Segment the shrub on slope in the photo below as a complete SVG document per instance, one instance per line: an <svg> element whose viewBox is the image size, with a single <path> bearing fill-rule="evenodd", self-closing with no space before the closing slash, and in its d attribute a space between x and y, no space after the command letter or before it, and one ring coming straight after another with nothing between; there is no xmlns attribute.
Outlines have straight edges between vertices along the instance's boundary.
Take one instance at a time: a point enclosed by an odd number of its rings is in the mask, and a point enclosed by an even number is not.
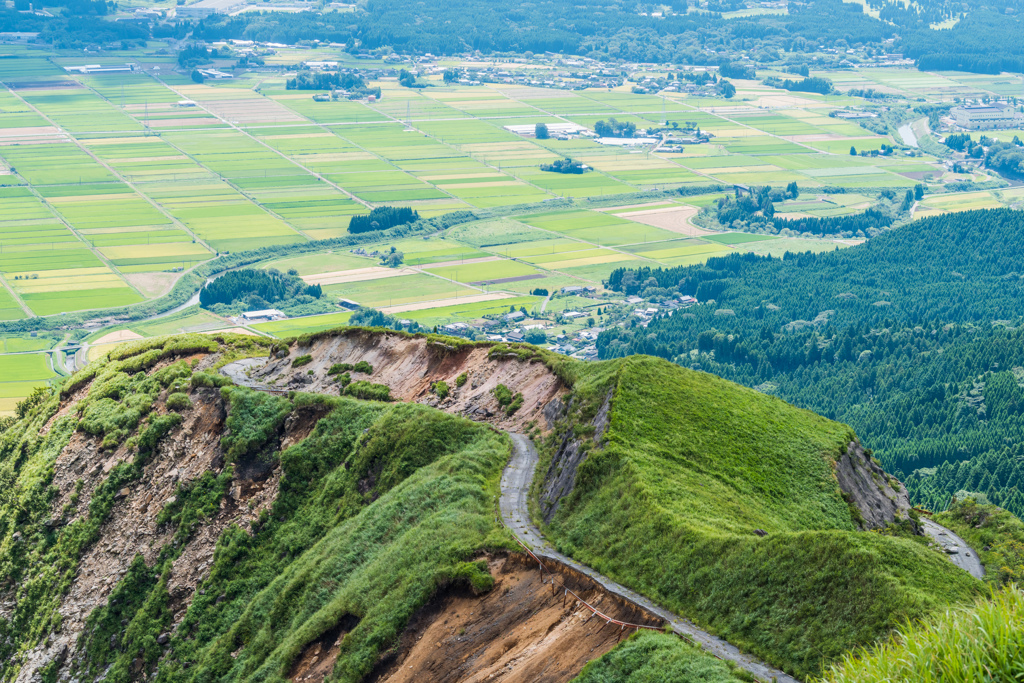
<svg viewBox="0 0 1024 683"><path fill-rule="evenodd" d="M572 683L661 683L667 681L699 681L703 683L737 683L757 680L747 672L730 667L730 663L709 657L698 648L681 640L677 636L650 631L641 631L598 659L588 663Z"/></svg>

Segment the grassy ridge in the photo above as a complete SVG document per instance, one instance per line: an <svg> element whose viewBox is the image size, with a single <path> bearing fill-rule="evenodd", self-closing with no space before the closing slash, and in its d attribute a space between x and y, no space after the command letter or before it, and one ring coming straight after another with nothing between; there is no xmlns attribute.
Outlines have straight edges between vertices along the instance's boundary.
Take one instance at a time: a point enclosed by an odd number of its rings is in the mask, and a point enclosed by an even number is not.
<svg viewBox="0 0 1024 683"><path fill-rule="evenodd" d="M172 654L158 670L157 681L281 680L303 647L349 615L360 621L343 643L336 674L340 681L360 681L384 650L393 645L411 614L428 600L440 584L463 579L487 585L476 566L465 563L479 550L508 543L493 516L493 498L510 448L506 437L479 425L418 405L393 405L299 395L296 402L314 402L331 408L308 439L281 454L284 477L278 501L254 537L239 530L226 532L218 544L213 568L172 642Z"/></svg>
<svg viewBox="0 0 1024 683"><path fill-rule="evenodd" d="M920 617L947 604L975 597L982 586L932 551L910 540L857 531L831 472L832 462L853 436L849 428L707 374L696 373L653 358L637 356L592 366L574 388L585 404L616 387L605 448L594 450L578 470L576 487L549 527L550 537L562 551L704 625L797 676L817 673L846 650L881 638L908 618ZM766 539L753 534L754 529L767 530Z"/></svg>

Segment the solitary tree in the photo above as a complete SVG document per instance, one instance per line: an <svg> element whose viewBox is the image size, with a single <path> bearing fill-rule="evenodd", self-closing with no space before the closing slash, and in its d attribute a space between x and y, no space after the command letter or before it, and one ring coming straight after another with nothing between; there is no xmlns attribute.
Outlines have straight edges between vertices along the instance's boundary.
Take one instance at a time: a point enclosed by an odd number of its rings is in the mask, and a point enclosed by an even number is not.
<svg viewBox="0 0 1024 683"><path fill-rule="evenodd" d="M196 69L194 69L191 74L191 79L196 83L202 84L205 80L205 78L202 73L201 73Z"/></svg>
<svg viewBox="0 0 1024 683"><path fill-rule="evenodd" d="M850 150L850 154L851 156L855 156L857 155L857 151L854 146L851 146Z"/></svg>
<svg viewBox="0 0 1024 683"><path fill-rule="evenodd" d="M721 89L723 96L727 99L731 99L735 95L736 91L735 86L728 81L723 80L721 83Z"/></svg>
<svg viewBox="0 0 1024 683"><path fill-rule="evenodd" d="M537 123L535 127L535 135L536 139L549 139L549 133L547 125L544 123Z"/></svg>

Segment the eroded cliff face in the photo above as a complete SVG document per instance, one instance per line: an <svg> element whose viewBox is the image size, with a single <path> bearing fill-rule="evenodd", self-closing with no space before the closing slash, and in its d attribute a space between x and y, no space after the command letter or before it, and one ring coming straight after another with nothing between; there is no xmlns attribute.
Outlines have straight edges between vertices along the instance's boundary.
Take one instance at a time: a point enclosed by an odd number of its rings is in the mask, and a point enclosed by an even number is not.
<svg viewBox="0 0 1024 683"><path fill-rule="evenodd" d="M835 476L847 502L857 509L861 517L860 524L862 529L883 528L891 523L907 519L911 507L906 489L893 477L885 472L865 451L859 443L854 441L849 443L845 452L835 465Z"/></svg>
<svg viewBox="0 0 1024 683"><path fill-rule="evenodd" d="M209 575L217 542L223 530L233 525L250 532L262 512L269 509L277 495L280 476L278 463L246 471L242 461L231 467L229 481L215 511L181 543L176 526L160 519L160 513L177 501L177 496L207 474L227 478L222 442L228 410L219 388L197 387L189 391L190 407L178 409L182 421L158 442L139 475L116 491L112 508L100 528L97 539L84 548L75 573L58 606L60 628L32 650L0 666L0 673L18 666L17 683L40 680L42 670L63 681L81 660L80 639L86 631L88 616L97 608L107 604L115 587L138 556L149 566L155 565L167 545L181 548L171 567L167 588L170 598L168 607L173 616L168 631L176 629L203 580ZM103 448L103 436L76 429L53 463L53 496L46 528L60 529L88 519L93 497L115 469L140 457L137 447L128 440ZM296 411L273 440L275 451L308 436L320 414ZM59 419L75 414L92 386L87 384L65 399L41 431L48 432ZM215 363L218 354L194 354L165 360L148 369L150 375L183 360L199 372ZM9 586L0 593L0 617L11 618L18 599L17 586ZM146 420L169 414L166 404L170 389L161 390ZM31 543L16 533L14 545Z"/></svg>
<svg viewBox="0 0 1024 683"><path fill-rule="evenodd" d="M340 391L339 375L327 374L336 363L354 365L362 361L370 364L373 373L347 371L352 380L387 385L392 397L401 401L421 403L477 421L485 421L504 431L523 432L527 425L544 426L543 409L552 401L566 394L568 390L555 373L537 358L521 358L512 350L501 352L500 347L484 346L459 347L418 337L361 331L319 336L308 345L294 343L287 352L267 361L253 361L224 368L225 372L240 384L252 383L275 388L338 395ZM514 394L523 394L523 404L511 415L499 403L494 390L501 383ZM432 388L439 380L446 383L450 395L441 399ZM308 363L294 366L296 359L307 355L312 358ZM458 378L464 374L466 382L458 387Z"/></svg>
<svg viewBox="0 0 1024 683"><path fill-rule="evenodd" d="M609 389L601 406L585 431L593 430L589 437L577 436L575 429L565 428L561 435L559 444L543 477L539 495L540 508L545 523L550 523L559 509L561 501L571 493L575 485L576 473L580 465L586 460L591 448L601 448L604 433L609 423L611 405L615 389ZM571 401L567 407L559 401L552 401L544 413L550 427L556 427L558 419L567 414L571 414L574 407Z"/></svg>
<svg viewBox="0 0 1024 683"><path fill-rule="evenodd" d="M277 498L283 474L276 454L306 439L329 409L317 404L295 404L255 457L231 460L225 450L232 406L218 386L186 385L160 388L132 436L104 446L104 434L91 434L80 426L83 407L97 399L89 396L95 382L83 382L66 395L40 430L41 435L70 424L70 435L53 460L52 497L44 530L55 534L90 517L90 504L117 471L141 458L136 438L153 419L179 412L182 420L160 438L137 475L118 488L94 540L87 543L77 561L77 568L55 607L61 625L34 647L0 664L0 678L17 670L16 681L26 683L46 678L92 680L80 670L86 661L82 648L92 635L90 617L100 607L110 608L112 596L138 559L154 569L171 547L175 553L166 583L171 619L160 638L171 638L212 571L218 539L231 526L253 535ZM129 370L128 377L154 376L174 364L186 363L192 373L218 374L226 352L249 357L233 365L235 378L243 385L339 395L338 377L327 374L333 364L367 362L373 366L373 373L351 372L353 379L388 385L395 400L422 403L509 431L544 429L543 408L567 392L562 382L544 363L513 352L495 354L490 347L431 347L424 338L361 332L320 338L308 347L293 346L288 355L268 358L269 340L261 347L232 350L226 345L217 351L171 354L139 371ZM204 477L222 487L214 506L189 533L181 534L165 512ZM342 628L331 642L317 642L322 651L297 661L294 680L322 681L332 670L324 661L345 635ZM19 597L17 585L0 586L0 618L15 619ZM500 405L493 389L501 384L523 399L513 414ZM35 540L18 533L0 552L31 552ZM131 664L131 678L141 681L154 667L140 656ZM169 409L167 399L175 391L187 393L191 405ZM439 380L449 384L449 396L441 398L432 387ZM292 368L293 359L308 353L313 359L307 366ZM110 648L121 648L121 643L111 639Z"/></svg>

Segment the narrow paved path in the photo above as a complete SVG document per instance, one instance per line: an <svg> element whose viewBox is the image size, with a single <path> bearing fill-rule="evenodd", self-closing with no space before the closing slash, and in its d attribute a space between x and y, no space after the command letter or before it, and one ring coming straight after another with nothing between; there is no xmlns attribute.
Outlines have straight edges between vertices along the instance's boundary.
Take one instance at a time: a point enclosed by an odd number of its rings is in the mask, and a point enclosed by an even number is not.
<svg viewBox="0 0 1024 683"><path fill-rule="evenodd" d="M531 440L522 434L510 434L514 445L512 457L502 476L501 483L500 512L507 527L539 557L556 560L592 578L610 592L638 605L665 620L674 631L687 637L721 659L732 661L745 670L763 679L780 683L797 683L797 679L741 651L726 641L698 628L691 622L655 604L638 594L591 569L559 553L551 547L530 520L528 509L529 490L538 460L538 454Z"/></svg>
<svg viewBox="0 0 1024 683"><path fill-rule="evenodd" d="M976 578L983 579L985 575L984 568L979 559L976 551L968 545L966 541L948 529L928 519L922 519L925 533L942 546L944 550L956 548L957 552L948 554L949 559L956 565Z"/></svg>

